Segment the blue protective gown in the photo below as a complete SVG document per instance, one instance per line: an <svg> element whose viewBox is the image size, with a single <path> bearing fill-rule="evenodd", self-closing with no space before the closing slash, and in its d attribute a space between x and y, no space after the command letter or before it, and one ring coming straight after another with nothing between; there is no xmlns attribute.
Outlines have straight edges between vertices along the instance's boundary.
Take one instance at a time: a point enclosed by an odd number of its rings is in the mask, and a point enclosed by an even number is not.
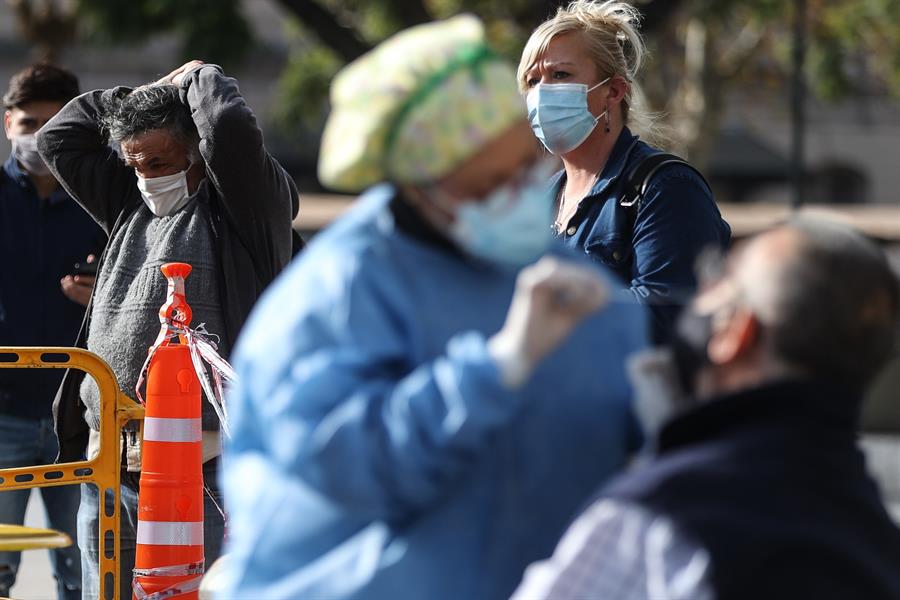
<svg viewBox="0 0 900 600"><path fill-rule="evenodd" d="M486 350L486 339L501 328L512 297L517 272L475 263L448 249L425 243L400 230L388 205L395 191L383 185L368 192L348 215L317 237L261 299L237 347L234 361L241 380L229 398L233 437L226 448L223 478L229 515L230 584L221 598L276 598L491 599L508 597L530 562L549 555L571 517L605 478L621 467L641 439L629 406L630 388L624 375L623 358L645 345L646 321L640 305L617 300L586 322L538 368L529 382L516 393L505 389Z"/></svg>

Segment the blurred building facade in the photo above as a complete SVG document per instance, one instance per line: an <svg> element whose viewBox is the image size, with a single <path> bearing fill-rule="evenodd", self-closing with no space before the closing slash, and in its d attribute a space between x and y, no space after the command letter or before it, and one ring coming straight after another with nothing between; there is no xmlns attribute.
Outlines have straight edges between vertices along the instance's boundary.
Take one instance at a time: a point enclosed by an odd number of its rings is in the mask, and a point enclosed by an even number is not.
<svg viewBox="0 0 900 600"><path fill-rule="evenodd" d="M900 170L898 166L897 141L900 137L900 101L883 94L853 97L838 103L826 103L810 95L807 102L806 172L805 201L813 203L879 203L900 205ZM728 202L752 201L789 202L790 197L788 157L792 140L787 87L780 90L747 86L732 91L726 105L724 124L707 168L717 188L717 199Z"/></svg>

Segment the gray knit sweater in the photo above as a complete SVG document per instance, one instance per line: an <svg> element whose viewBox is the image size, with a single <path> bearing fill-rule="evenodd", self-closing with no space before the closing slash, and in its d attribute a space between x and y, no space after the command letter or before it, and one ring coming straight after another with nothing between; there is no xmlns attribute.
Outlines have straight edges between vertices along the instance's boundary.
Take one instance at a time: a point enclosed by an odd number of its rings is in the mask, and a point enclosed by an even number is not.
<svg viewBox="0 0 900 600"><path fill-rule="evenodd" d="M148 351L160 329L158 310L166 300L167 284L159 266L167 262L186 262L193 268L186 282L186 299L193 312L192 327L205 322L207 331L221 336L224 326L217 280L217 264L209 225L208 186L204 180L190 202L174 214L164 217L156 217L143 205L133 214L109 243L108 256L99 274L87 347L106 361L112 368L124 393L135 398L135 386ZM86 408L85 419L92 429L99 430L99 391L93 379L86 376L81 387L81 398ZM203 401L203 430L218 430L218 419L210 403ZM220 351L227 354L227 349L220 344Z"/></svg>

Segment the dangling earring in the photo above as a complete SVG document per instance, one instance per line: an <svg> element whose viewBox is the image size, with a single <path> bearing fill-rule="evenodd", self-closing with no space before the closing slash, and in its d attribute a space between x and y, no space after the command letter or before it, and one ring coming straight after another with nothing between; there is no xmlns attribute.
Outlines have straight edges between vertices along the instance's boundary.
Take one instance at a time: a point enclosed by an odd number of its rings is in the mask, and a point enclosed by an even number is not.
<svg viewBox="0 0 900 600"><path fill-rule="evenodd" d="M610 133L611 129L610 128L610 120L609 111L608 106L605 112L606 113L605 118L605 131L606 133Z"/></svg>

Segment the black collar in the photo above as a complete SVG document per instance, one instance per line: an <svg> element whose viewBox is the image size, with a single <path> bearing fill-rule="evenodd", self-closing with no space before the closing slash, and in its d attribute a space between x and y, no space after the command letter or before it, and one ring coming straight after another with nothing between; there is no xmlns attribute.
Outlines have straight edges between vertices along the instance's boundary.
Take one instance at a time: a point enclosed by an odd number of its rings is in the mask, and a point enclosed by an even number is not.
<svg viewBox="0 0 900 600"><path fill-rule="evenodd" d="M855 431L858 425L862 396L861 391L827 381L817 380L785 380L762 385L758 387L714 398L675 418L663 427L658 436L657 447L660 453L701 441L720 437L762 424L781 424L823 427L835 430Z"/></svg>
<svg viewBox="0 0 900 600"><path fill-rule="evenodd" d="M403 195L397 190L389 203L389 208L397 228L406 235L427 245L439 248L461 256L460 251L454 243L425 219L421 215Z"/></svg>

